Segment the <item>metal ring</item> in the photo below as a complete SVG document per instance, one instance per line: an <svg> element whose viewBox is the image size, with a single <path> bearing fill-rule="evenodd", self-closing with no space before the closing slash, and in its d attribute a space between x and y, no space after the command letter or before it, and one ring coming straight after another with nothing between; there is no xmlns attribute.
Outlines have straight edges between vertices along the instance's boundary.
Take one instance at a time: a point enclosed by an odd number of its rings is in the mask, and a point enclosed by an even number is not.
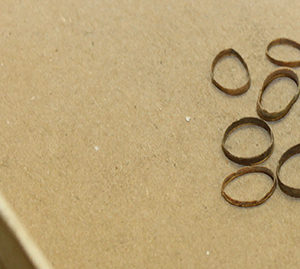
<svg viewBox="0 0 300 269"><path fill-rule="evenodd" d="M221 190L221 194L227 202L228 202L233 205L241 207L252 207L257 206L263 203L271 197L274 192L276 188L277 183L273 173L271 170L265 167L257 166L249 166L251 167L246 167L242 168L234 173L231 174L224 179ZM228 184L235 179L245 174L249 174L250 173L263 173L267 175L272 179L273 183L273 184L269 192L266 193L260 200L246 201L240 201L232 198L228 195L225 193L225 189Z"/></svg>
<svg viewBox="0 0 300 269"><path fill-rule="evenodd" d="M248 67L246 63L240 54L233 49L229 48L222 51L215 57L212 63L211 71L211 75L212 83L220 90L228 94L233 96L240 95L246 92L250 87L251 82L250 75ZM245 85L235 89L232 89L224 87L217 82L214 77L214 70L217 63L220 59L226 56L231 56L229 55L235 56L241 62L245 69L247 73L248 80Z"/></svg>
<svg viewBox="0 0 300 269"><path fill-rule="evenodd" d="M284 61L273 58L269 53L270 49L274 46L279 45L285 44L283 45L288 45L300 50L300 44L290 39L284 38L279 38L270 42L268 46L267 45L266 54L267 58L273 63L280 66L295 67L299 67L300 65L300 61Z"/></svg>
<svg viewBox="0 0 300 269"><path fill-rule="evenodd" d="M293 197L300 198L300 189L288 186L281 181L279 176L280 170L283 164L292 156L300 153L300 144L297 144L286 151L281 157L278 163L278 165L276 171L276 175L280 189L286 194Z"/></svg>
<svg viewBox="0 0 300 269"><path fill-rule="evenodd" d="M273 134L270 128L267 123L262 120L258 118L250 117L246 117L232 123L226 130L223 137L222 142L222 149L226 157L232 161L239 164L244 165L251 165L261 163L268 159L271 154L273 150L274 144L274 139ZM254 125L262 128L266 130L270 136L271 144L267 149L267 150L260 154L256 156L252 157L239 157L234 155L227 150L225 146L225 143L229 135L236 129L245 125Z"/></svg>
<svg viewBox="0 0 300 269"><path fill-rule="evenodd" d="M280 119L284 117L289 111L298 98L300 93L299 87L299 83L297 74L293 71L289 69L285 68L281 69L280 69L273 72L266 78L260 91L257 103L257 107L256 109L259 116L263 119L267 121L275 121ZM286 107L282 110L277 112L269 112L263 108L262 104L262 100L263 94L264 92L271 82L280 77L285 77L289 78L293 80L297 86L297 92Z"/></svg>

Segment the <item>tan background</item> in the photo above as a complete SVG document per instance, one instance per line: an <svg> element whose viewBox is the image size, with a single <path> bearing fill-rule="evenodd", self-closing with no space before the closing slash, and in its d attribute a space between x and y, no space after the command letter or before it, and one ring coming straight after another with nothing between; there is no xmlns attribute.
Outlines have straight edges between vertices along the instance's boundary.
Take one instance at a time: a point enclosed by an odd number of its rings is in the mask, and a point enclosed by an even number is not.
<svg viewBox="0 0 300 269"><path fill-rule="evenodd" d="M226 159L221 152L220 143L225 128L233 121L244 116L256 116L255 105L259 89L266 75L276 68L264 56L266 45L274 38L287 37L300 41L299 21L300 1L75 1L31 1L1 1L0 18L1 32L0 53L0 129L0 187L33 238L40 246L55 268L299 268L300 226L300 201L287 197L278 190L265 205L251 209L241 209L228 205L219 194L222 179L238 167ZM253 85L245 95L234 98L221 93L210 84L210 65L218 51L233 46L248 63ZM300 101L284 120L271 124L275 138L275 151L265 165L273 169L284 150L300 141ZM230 142L235 150L248 155L261 150L268 137L252 129L239 134ZM253 197L261 195L269 186L264 177L247 177L243 183L233 185L231 191L238 197ZM238 85L242 83L243 70L232 59L221 63L217 69L219 80L228 85ZM266 106L276 109L292 96L293 85L281 80L274 91L266 93ZM284 175L297 181L297 163L294 159ZM277 53L297 57L300 53L278 50ZM243 146L245 141L250 141L250 146ZM191 116L191 121L187 122L185 116Z"/></svg>

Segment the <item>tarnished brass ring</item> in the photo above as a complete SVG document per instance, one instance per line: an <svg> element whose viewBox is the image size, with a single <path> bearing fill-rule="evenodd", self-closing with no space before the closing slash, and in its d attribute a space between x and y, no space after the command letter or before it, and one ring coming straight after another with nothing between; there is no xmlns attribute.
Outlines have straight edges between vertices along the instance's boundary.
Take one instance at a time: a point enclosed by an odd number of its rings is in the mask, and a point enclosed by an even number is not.
<svg viewBox="0 0 300 269"><path fill-rule="evenodd" d="M265 167L257 166L251 166L249 167L245 167L240 169L234 173L231 174L224 179L221 190L221 194L227 202L228 202L233 205L241 207L252 207L257 206L263 203L271 197L274 192L276 188L277 183L273 173L271 170ZM272 179L273 183L273 184L269 192L268 192L259 200L247 201L243 201L235 200L225 193L225 189L228 184L235 179L245 174L249 174L250 173L263 173L267 175Z"/></svg>
<svg viewBox="0 0 300 269"><path fill-rule="evenodd" d="M257 112L259 116L263 119L267 121L275 121L280 119L284 117L289 111L298 98L300 93L299 87L299 83L297 74L293 71L289 69L285 68L281 69L276 70L269 75L266 78L260 91L257 103ZM271 82L280 77L285 77L289 78L293 80L297 86L297 92L293 97L289 103L283 110L275 112L269 112L263 108L262 104L262 100L263 94L266 89Z"/></svg>
<svg viewBox="0 0 300 269"><path fill-rule="evenodd" d="M278 184L281 190L288 195L293 197L300 198L300 189L288 186L281 181L279 176L280 170L283 164L292 156L300 153L300 144L297 144L286 151L281 157L278 163L278 165L276 171L276 175L278 182Z"/></svg>
<svg viewBox="0 0 300 269"><path fill-rule="evenodd" d="M226 157L232 161L239 164L244 165L251 165L261 163L268 159L271 154L273 150L274 144L274 139L273 134L270 128L267 123L262 120L258 118L252 117L246 117L232 123L226 130L223 137L222 142L222 149ZM262 128L266 130L270 136L271 144L267 149L267 150L260 154L256 156L252 157L239 157L234 155L227 150L225 146L225 143L229 135L236 129L240 127L247 125L254 125Z"/></svg>
<svg viewBox="0 0 300 269"><path fill-rule="evenodd" d="M251 82L250 75L248 67L246 63L240 54L233 49L229 48L222 51L215 57L212 63L211 71L211 75L212 83L220 90L230 95L237 96L235 95L240 95L246 92L250 87ZM219 60L224 57L227 56L231 56L231 55L236 57L241 62L245 69L247 73L248 80L245 85L235 89L232 89L224 87L217 82L214 77L214 73L215 67Z"/></svg>
<svg viewBox="0 0 300 269"><path fill-rule="evenodd" d="M284 61L273 58L269 53L270 49L274 46L279 45L288 45L300 50L300 44L290 39L284 38L279 38L270 42L268 46L267 45L266 54L267 58L273 63L280 66L295 67L299 67L300 65L300 61Z"/></svg>

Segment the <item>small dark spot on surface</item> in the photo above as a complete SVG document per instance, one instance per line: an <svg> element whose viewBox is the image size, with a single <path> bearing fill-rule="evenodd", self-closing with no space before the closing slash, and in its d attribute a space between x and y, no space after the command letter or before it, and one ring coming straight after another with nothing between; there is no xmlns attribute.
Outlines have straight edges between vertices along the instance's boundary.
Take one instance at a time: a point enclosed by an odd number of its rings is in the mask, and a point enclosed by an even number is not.
<svg viewBox="0 0 300 269"><path fill-rule="evenodd" d="M58 52L58 49L55 49L55 52Z"/></svg>
<svg viewBox="0 0 300 269"><path fill-rule="evenodd" d="M115 170L118 170L118 167L116 165Z"/></svg>
<svg viewBox="0 0 300 269"><path fill-rule="evenodd" d="M77 196L74 197L78 200L79 200L81 199Z"/></svg>
<svg viewBox="0 0 300 269"><path fill-rule="evenodd" d="M8 36L11 36L11 32L7 33L10 35Z"/></svg>
<svg viewBox="0 0 300 269"><path fill-rule="evenodd" d="M135 110L137 107L135 104L134 106Z"/></svg>
<svg viewBox="0 0 300 269"><path fill-rule="evenodd" d="M91 42L92 46L94 46L94 41Z"/></svg>
<svg viewBox="0 0 300 269"><path fill-rule="evenodd" d="M176 167L176 163L173 163L173 166Z"/></svg>
<svg viewBox="0 0 300 269"><path fill-rule="evenodd" d="M160 64L162 64L162 61L160 61Z"/></svg>

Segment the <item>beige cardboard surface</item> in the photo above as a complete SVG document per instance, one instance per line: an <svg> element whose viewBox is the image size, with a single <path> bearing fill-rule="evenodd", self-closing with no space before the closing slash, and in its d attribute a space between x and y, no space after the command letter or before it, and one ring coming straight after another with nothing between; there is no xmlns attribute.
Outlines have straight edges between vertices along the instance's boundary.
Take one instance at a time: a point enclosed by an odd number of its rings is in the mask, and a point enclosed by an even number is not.
<svg viewBox="0 0 300 269"><path fill-rule="evenodd" d="M223 177L239 168L223 156L220 145L224 130L233 121L244 116L256 116L255 105L259 90L265 77L276 68L264 57L265 48L271 40L280 37L288 37L300 42L299 23L300 1L294 1L77 1L31 1L1 1L0 16L1 33L0 52L0 129L0 188L29 232L55 268L299 268L300 226L300 201L287 197L278 189L264 205L251 209L236 208L226 203L219 193ZM210 65L215 55L221 50L232 46L243 56L249 67L252 83L250 90L242 97L230 97L220 92L210 83ZM300 142L300 101L282 121L271 124L275 139L274 153L264 165L274 170L281 154L289 147ZM230 142L233 149L246 155L260 151L268 140L259 130L245 129ZM270 186L265 178L249 177L239 184L232 184L231 190L237 197L252 198L263 193ZM287 103L293 92L293 85L284 80L278 83L265 95L266 105L274 109ZM219 64L217 76L226 85L239 85L243 79L242 70L236 62L228 60ZM296 184L299 168L295 158L285 170L284 178ZM292 58L299 56L296 51L274 49L273 53Z"/></svg>

